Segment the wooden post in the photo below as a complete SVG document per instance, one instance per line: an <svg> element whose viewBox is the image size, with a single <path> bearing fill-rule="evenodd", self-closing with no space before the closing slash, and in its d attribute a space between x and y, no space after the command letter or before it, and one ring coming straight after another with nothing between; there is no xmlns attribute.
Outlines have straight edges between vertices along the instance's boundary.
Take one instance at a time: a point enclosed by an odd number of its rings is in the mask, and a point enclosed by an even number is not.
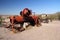
<svg viewBox="0 0 60 40"><path fill-rule="evenodd" d="M13 22L14 24L14 17L12 15L12 30L14 33L14 27L13 29L14 25Z"/></svg>
<svg viewBox="0 0 60 40"><path fill-rule="evenodd" d="M36 25L38 28L38 18L36 16Z"/></svg>

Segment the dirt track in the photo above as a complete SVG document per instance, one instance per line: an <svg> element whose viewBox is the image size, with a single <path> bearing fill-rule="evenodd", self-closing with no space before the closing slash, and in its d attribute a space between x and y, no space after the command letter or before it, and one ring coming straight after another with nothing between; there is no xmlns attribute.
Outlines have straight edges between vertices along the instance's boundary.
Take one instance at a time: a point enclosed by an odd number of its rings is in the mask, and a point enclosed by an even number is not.
<svg viewBox="0 0 60 40"><path fill-rule="evenodd" d="M22 32L14 33L13 33L7 29L3 27L0 27L0 40L60 40L60 21L54 21L47 24L45 23L42 23L42 26L38 27L33 27Z"/></svg>

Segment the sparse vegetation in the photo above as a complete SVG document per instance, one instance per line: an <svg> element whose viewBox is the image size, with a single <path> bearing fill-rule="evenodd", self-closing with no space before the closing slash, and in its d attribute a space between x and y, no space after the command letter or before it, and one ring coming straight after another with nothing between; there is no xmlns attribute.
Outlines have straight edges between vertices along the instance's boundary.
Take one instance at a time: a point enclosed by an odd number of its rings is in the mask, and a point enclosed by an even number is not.
<svg viewBox="0 0 60 40"><path fill-rule="evenodd" d="M60 12L57 12L53 14L47 14L49 19L54 20L60 20ZM41 17L41 15L38 16Z"/></svg>
<svg viewBox="0 0 60 40"><path fill-rule="evenodd" d="M0 15L0 26L2 23L2 19Z"/></svg>

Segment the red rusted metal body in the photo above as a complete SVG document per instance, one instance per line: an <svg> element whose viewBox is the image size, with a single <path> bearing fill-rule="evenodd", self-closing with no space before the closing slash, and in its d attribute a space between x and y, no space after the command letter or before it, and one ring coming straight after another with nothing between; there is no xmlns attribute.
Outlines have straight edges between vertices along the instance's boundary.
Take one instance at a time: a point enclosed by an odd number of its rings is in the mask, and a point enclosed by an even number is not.
<svg viewBox="0 0 60 40"><path fill-rule="evenodd" d="M26 22L30 22L30 23L38 26L39 21L38 20L38 16L32 15L32 12L27 8L25 8L21 13L21 15L17 16L12 16L10 17L10 21L12 25L12 31L13 29L14 24L19 23L20 24ZM33 16L30 16L31 15ZM25 22L25 20L26 20L26 21Z"/></svg>

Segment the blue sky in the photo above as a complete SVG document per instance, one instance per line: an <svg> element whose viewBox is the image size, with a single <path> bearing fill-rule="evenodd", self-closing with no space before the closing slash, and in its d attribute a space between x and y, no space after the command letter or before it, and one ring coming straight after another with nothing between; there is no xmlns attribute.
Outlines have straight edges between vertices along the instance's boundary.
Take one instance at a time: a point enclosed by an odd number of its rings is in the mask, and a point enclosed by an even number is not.
<svg viewBox="0 0 60 40"><path fill-rule="evenodd" d="M3 15L7 15L5 14L10 15L18 15L20 11L24 9L25 8L29 8L30 9L37 14L43 14L41 13L51 14L56 12L60 12L60 1L58 0L0 0L0 16L2 14Z"/></svg>

